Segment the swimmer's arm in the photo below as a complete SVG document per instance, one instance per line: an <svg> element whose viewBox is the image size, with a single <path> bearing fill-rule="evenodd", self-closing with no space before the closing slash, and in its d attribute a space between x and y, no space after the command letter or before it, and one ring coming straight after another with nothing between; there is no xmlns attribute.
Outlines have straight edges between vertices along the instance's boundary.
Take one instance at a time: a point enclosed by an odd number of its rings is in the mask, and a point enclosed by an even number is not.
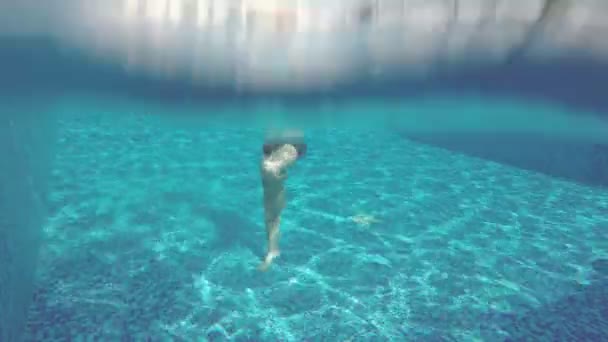
<svg viewBox="0 0 608 342"><path fill-rule="evenodd" d="M286 144L276 150L268 157L263 160L262 166L264 170L268 172L272 172L275 176L279 176L289 167L294 164L298 156L296 148L292 145Z"/></svg>

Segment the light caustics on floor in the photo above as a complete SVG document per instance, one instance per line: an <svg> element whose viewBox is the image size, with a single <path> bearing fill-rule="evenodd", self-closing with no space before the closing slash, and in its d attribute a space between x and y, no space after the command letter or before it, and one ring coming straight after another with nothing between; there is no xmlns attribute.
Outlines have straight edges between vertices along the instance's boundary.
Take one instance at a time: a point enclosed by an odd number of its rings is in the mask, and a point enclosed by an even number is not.
<svg viewBox="0 0 608 342"><path fill-rule="evenodd" d="M210 130L176 130L146 115L89 115L87 121L79 117L61 119L57 163L53 171L52 212L45 230L39 288L30 316L28 339L52 342L71 339L196 340L393 340L412 339L501 340L516 333L528 339L553 333L515 324L513 317L538 310L602 280L594 261L608 258L607 231L608 194L605 189L588 187L406 141L394 134L345 130L309 131L309 153L289 174L290 201L283 222L282 256L270 273L261 275L255 268L265 248L257 164L262 131ZM568 311L549 313L574 334L582 329Z"/></svg>

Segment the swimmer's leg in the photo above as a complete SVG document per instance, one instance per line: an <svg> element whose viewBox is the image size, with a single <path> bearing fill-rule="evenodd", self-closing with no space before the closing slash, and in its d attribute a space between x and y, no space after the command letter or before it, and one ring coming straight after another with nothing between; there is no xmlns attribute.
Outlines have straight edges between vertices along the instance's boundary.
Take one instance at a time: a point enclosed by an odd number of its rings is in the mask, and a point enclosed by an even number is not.
<svg viewBox="0 0 608 342"><path fill-rule="evenodd" d="M284 183L286 178L286 174L287 168L293 164L297 158L297 153L296 148L292 145L286 144L276 150L270 156L263 158L261 170L264 193L265 224L267 235L268 250L263 262L260 264L259 269L263 271L267 270L270 266L275 258L280 255L279 242L279 238L280 232L279 228L280 222L280 215L286 204Z"/></svg>
<svg viewBox="0 0 608 342"><path fill-rule="evenodd" d="M265 224L266 228L267 236L268 249L263 261L258 268L262 271L268 270L274 259L280 255L279 242L280 232L279 228L280 222L280 214L281 210L273 209L269 210L265 209L270 215L265 220Z"/></svg>

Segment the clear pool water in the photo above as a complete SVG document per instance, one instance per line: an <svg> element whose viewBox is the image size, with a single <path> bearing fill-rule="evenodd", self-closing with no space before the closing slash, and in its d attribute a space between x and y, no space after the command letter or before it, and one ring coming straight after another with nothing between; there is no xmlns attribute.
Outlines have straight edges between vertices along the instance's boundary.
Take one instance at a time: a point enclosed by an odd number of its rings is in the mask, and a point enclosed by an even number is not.
<svg viewBox="0 0 608 342"><path fill-rule="evenodd" d="M585 339L598 340L608 335L607 319L608 189L575 183L409 141L394 131L316 130L307 132L308 154L289 172L289 201L282 223L282 255L267 274L255 270L266 248L258 167L263 131L169 128L152 115L122 113L59 118L58 144L50 191L51 213L44 230L37 287L27 326L26 341L476 341L536 341Z"/></svg>
<svg viewBox="0 0 608 342"><path fill-rule="evenodd" d="M85 1L0 1L0 183L0 342L52 341L608 341L608 121L606 25L600 25L607 9L600 0L507 2L503 1L297 1L285 8L285 1ZM288 206L283 218L282 256L268 274L255 270L265 250L259 164L264 125L305 125L309 154L290 172Z"/></svg>

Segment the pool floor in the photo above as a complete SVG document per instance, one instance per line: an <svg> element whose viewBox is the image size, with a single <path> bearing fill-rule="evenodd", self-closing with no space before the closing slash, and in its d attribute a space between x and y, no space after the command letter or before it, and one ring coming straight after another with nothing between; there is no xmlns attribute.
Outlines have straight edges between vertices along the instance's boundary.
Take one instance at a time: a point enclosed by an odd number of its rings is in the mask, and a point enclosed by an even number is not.
<svg viewBox="0 0 608 342"><path fill-rule="evenodd" d="M607 311L599 304L608 301L603 260L608 259L608 190L572 183L408 141L396 134L381 131L323 130L308 132L308 154L289 172L289 201L282 223L282 255L267 274L255 270L265 250L259 166L262 131L167 128L150 115L103 115L61 119L61 136L53 177L52 206L41 257L38 287L28 322L27 341L396 341L551 340L584 334L591 339L608 336Z"/></svg>

